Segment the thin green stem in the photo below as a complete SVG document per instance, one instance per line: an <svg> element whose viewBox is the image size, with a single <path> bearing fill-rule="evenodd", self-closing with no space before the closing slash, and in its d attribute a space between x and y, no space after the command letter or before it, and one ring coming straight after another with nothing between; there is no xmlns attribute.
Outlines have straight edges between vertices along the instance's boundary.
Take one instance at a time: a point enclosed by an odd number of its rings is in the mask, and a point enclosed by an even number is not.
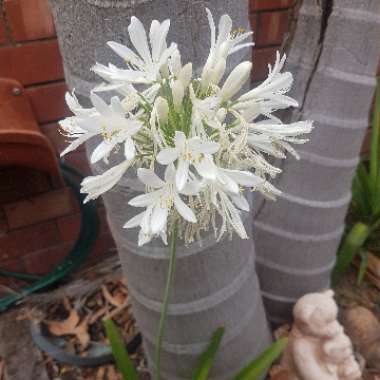
<svg viewBox="0 0 380 380"><path fill-rule="evenodd" d="M380 133L380 89L379 80L377 85L374 108L372 123L372 134L371 138L370 159L369 172L370 170L370 179L372 194L373 199L372 199L374 211L372 212L376 213L380 211L379 198L380 187L379 170L379 155Z"/></svg>
<svg viewBox="0 0 380 380"><path fill-rule="evenodd" d="M166 320L171 289L175 271L176 255L176 248L178 232L178 227L176 223L173 227L172 232L170 236L170 253L168 270L164 295L163 303L162 305L158 332L156 340L155 355L155 380L160 380L161 353L162 349L162 342L165 330L165 326Z"/></svg>

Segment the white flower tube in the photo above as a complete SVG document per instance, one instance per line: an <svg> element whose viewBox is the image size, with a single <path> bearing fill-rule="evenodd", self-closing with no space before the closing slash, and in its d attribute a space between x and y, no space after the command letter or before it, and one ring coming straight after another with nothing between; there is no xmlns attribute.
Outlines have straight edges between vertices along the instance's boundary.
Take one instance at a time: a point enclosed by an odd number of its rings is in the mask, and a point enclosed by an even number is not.
<svg viewBox="0 0 380 380"><path fill-rule="evenodd" d="M173 99L173 103L176 110L179 110L181 107L185 92L184 87L181 81L177 80L171 84L171 86Z"/></svg>
<svg viewBox="0 0 380 380"><path fill-rule="evenodd" d="M241 90L243 86L247 81L249 79L252 68L252 63L247 61L239 64L231 73L228 77L223 86L220 92L220 95L223 100L229 100Z"/></svg>

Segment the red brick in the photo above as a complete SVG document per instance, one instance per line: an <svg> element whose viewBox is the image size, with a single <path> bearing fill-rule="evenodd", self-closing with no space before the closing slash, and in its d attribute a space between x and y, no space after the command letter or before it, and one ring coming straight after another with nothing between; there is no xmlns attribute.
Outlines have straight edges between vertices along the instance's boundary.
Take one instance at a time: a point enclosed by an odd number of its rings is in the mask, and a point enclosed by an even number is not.
<svg viewBox="0 0 380 380"><path fill-rule="evenodd" d="M7 42L7 38L5 26L4 18L0 16L0 44L3 44Z"/></svg>
<svg viewBox="0 0 380 380"><path fill-rule="evenodd" d="M13 203L3 205L9 228L14 229L35 224L69 214L78 209L78 207L75 203L72 192L69 188L62 188L64 189L55 190Z"/></svg>
<svg viewBox="0 0 380 380"><path fill-rule="evenodd" d="M75 214L70 215L61 218L57 220L57 223L60 234L63 241L72 241L77 239L80 228L81 216L80 212ZM98 207L99 224L99 228L98 235L102 236L110 233L109 230L106 218L105 211L104 207Z"/></svg>
<svg viewBox="0 0 380 380"><path fill-rule="evenodd" d="M15 260L1 261L0 264L0 268L7 271L24 273L26 272L25 267L21 259L19 260ZM16 279L12 277L0 276L0 285L2 285L8 288L14 289L18 289L19 287L23 285L23 282ZM6 295L10 293L5 289L0 287L0 297L6 296Z"/></svg>
<svg viewBox="0 0 380 380"><path fill-rule="evenodd" d="M38 123L46 123L58 120L70 115L71 114L65 102L65 94L67 90L66 84L63 81L58 83L54 83L31 87L25 90Z"/></svg>
<svg viewBox="0 0 380 380"><path fill-rule="evenodd" d="M5 213L3 209L1 207L0 209L0 236L4 236L7 232L8 234L9 227L7 222Z"/></svg>
<svg viewBox="0 0 380 380"><path fill-rule="evenodd" d="M27 168L15 167L11 167L9 168L4 168L0 170L0 204L12 202L44 192L48 191L52 188L48 177L45 173L35 170Z"/></svg>
<svg viewBox="0 0 380 380"><path fill-rule="evenodd" d="M51 271L63 261L65 257L69 254L74 242L69 242L71 243L62 244L54 246L44 250L38 251L24 257L24 261L26 269L30 273L41 274L45 274Z"/></svg>
<svg viewBox="0 0 380 380"><path fill-rule="evenodd" d="M40 41L18 46L10 47L5 47L0 49L0 76L15 79L19 81L24 85L28 85L45 82L53 81L63 79L64 76L61 58L59 51L57 40L50 40L48 41Z"/></svg>
<svg viewBox="0 0 380 380"><path fill-rule="evenodd" d="M285 34L288 30L289 24L289 15L288 11L281 11L279 12L263 12L258 14L259 22L259 29L258 36L256 36L256 46L277 45L282 43Z"/></svg>
<svg viewBox="0 0 380 380"><path fill-rule="evenodd" d="M55 36L55 30L52 15L48 4L48 0L4 0L4 7L11 30L13 40L18 41L32 40L52 37Z"/></svg>
<svg viewBox="0 0 380 380"><path fill-rule="evenodd" d="M0 261L23 256L31 252L43 249L57 244L60 239L57 227L55 222L49 222L47 223L43 223L36 225L27 227L12 231L4 236L0 237Z"/></svg>
<svg viewBox="0 0 380 380"><path fill-rule="evenodd" d="M261 81L267 78L268 72L268 64L273 64L275 60L277 50L281 50L279 46L275 47L257 48L253 49L253 64L252 81Z"/></svg>
<svg viewBox="0 0 380 380"><path fill-rule="evenodd" d="M251 11L265 10L270 9L275 9L288 8L294 6L297 1L298 0L250 0L250 7Z"/></svg>

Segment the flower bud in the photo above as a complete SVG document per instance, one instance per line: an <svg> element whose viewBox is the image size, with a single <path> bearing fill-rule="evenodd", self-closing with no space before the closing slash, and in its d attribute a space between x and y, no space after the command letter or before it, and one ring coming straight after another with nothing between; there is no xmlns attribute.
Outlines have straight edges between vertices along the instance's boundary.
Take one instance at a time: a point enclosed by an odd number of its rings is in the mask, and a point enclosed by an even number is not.
<svg viewBox="0 0 380 380"><path fill-rule="evenodd" d="M222 58L221 58L216 65L213 71L211 78L211 82L216 85L218 85L224 74L226 69L226 60Z"/></svg>
<svg viewBox="0 0 380 380"><path fill-rule="evenodd" d="M163 97L158 97L155 102L155 106L158 118L160 122L165 123L167 120L168 119L169 107L167 102L166 99L162 98Z"/></svg>
<svg viewBox="0 0 380 380"><path fill-rule="evenodd" d="M247 81L249 79L252 67L252 63L247 61L246 61L239 64L230 74L224 84L221 90L220 95L223 100L227 100L231 98L239 92L243 86Z"/></svg>
<svg viewBox="0 0 380 380"><path fill-rule="evenodd" d="M173 102L175 110L179 110L182 104L182 101L185 93L183 84L178 80L177 80L173 82L171 86L173 99Z"/></svg>
<svg viewBox="0 0 380 380"><path fill-rule="evenodd" d="M182 67L181 56L179 51L177 50L176 49L172 55L170 63L171 63L171 69L172 73L176 76L178 76L180 72Z"/></svg>
<svg viewBox="0 0 380 380"><path fill-rule="evenodd" d="M221 108L217 111L216 115L217 119L222 123L224 122L227 114L227 110L225 108Z"/></svg>
<svg viewBox="0 0 380 380"><path fill-rule="evenodd" d="M191 62L187 64L181 69L181 70L178 76L178 79L182 84L184 88L187 88L191 81L192 77L192 64Z"/></svg>
<svg viewBox="0 0 380 380"><path fill-rule="evenodd" d="M201 84L202 90L206 90L209 86L211 81L212 71L212 66L208 59L205 65L202 72L201 80Z"/></svg>

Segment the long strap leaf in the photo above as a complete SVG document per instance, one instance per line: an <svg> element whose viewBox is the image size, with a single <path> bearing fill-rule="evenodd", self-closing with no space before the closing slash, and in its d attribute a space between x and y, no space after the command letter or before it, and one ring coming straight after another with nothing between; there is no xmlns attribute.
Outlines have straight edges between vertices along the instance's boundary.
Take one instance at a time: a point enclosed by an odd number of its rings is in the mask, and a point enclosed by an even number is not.
<svg viewBox="0 0 380 380"><path fill-rule="evenodd" d="M346 271L356 255L367 239L371 231L371 227L363 223L357 222L352 228L346 236L344 240L338 253L337 261L333 273L333 283L337 280L338 276Z"/></svg>
<svg viewBox="0 0 380 380"><path fill-rule="evenodd" d="M134 367L132 362L128 354L126 349L125 344L116 326L111 319L103 320L103 322L106 332L107 337L111 345L113 355L118 368L124 380L138 380L137 374Z"/></svg>
<svg viewBox="0 0 380 380"><path fill-rule="evenodd" d="M192 378L194 380L207 380L208 376L221 342L222 338L224 334L224 328L220 326L214 333L212 337L209 345L205 352L202 354L197 368Z"/></svg>
<svg viewBox="0 0 380 380"><path fill-rule="evenodd" d="M257 380L271 365L281 354L285 348L288 342L288 338L281 338L275 342L256 359L249 364L236 376L234 380Z"/></svg>
<svg viewBox="0 0 380 380"><path fill-rule="evenodd" d="M374 109L372 123L372 134L371 138L370 159L370 178L372 193L372 199L373 213L375 214L380 211L380 177L379 164L380 142L380 92L379 77L378 82L375 99Z"/></svg>

